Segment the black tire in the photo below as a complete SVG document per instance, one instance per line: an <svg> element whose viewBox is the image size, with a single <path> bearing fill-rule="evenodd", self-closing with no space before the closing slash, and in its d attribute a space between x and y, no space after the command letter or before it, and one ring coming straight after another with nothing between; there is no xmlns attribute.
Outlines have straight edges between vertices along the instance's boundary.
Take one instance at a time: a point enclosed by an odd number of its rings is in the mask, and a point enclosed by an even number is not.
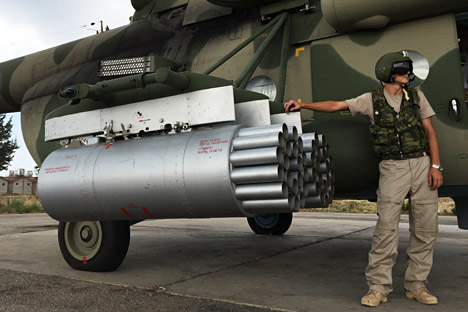
<svg viewBox="0 0 468 312"><path fill-rule="evenodd" d="M271 213L269 214L261 214L254 217L247 217L248 223L253 232L260 235L281 235L287 232L292 222L292 213Z"/></svg>
<svg viewBox="0 0 468 312"><path fill-rule="evenodd" d="M58 238L60 249L65 260L71 267L77 270L99 272L113 271L119 267L123 261L127 253L130 239L130 229L128 221L94 221L90 222L59 222Z"/></svg>

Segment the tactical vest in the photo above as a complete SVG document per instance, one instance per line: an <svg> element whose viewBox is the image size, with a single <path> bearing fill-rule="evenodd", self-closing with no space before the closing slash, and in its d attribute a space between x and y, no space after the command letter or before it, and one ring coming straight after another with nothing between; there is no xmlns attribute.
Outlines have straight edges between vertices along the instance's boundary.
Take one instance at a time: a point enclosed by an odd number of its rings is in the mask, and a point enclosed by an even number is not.
<svg viewBox="0 0 468 312"><path fill-rule="evenodd" d="M429 152L428 143L421 121L420 114L419 98L416 90L412 89L408 90L409 101L403 96L399 114L391 107L385 98L383 89L372 91L372 98L374 113L374 124L370 126L371 142L375 153L382 159L392 159L396 160L419 157Z"/></svg>

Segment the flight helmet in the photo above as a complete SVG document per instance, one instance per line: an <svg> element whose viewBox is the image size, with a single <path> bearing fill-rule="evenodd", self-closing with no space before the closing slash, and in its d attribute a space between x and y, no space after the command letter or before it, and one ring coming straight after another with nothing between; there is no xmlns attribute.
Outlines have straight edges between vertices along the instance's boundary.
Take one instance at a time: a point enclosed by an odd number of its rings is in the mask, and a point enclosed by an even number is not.
<svg viewBox="0 0 468 312"><path fill-rule="evenodd" d="M410 71L410 81L414 80L413 69L413 63L411 59L408 55L408 51L402 51L400 52L394 52L388 53L382 56L377 62L375 68L375 74L378 80L384 83L390 83L394 82L395 74L403 75Z"/></svg>

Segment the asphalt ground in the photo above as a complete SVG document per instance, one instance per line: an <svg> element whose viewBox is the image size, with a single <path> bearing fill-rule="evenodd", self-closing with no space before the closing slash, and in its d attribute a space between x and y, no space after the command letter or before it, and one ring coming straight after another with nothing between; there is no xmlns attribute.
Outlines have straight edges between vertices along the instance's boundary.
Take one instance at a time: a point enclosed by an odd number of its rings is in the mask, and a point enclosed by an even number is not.
<svg viewBox="0 0 468 312"><path fill-rule="evenodd" d="M132 227L129 252L121 267L114 272L98 273L75 271L68 266L61 256L57 241L57 223L44 214L26 215L0 215L0 311L265 311L367 311L371 308L360 306L360 298L367 290L364 273L376 219L375 215L312 213L295 214L291 229L283 236L259 236L252 233L245 219L163 220L146 221ZM439 217L440 231L435 249L434 264L429 280L428 288L439 297L439 306L426 306L404 297L403 282L408 234L407 216L403 216L400 228L400 254L394 269L394 291L389 297L389 301L376 309L383 311L466 311L468 288L468 232L457 229L455 217Z"/></svg>
<svg viewBox="0 0 468 312"><path fill-rule="evenodd" d="M0 270L0 311L127 311L131 310L138 311L218 311L222 312L241 311L271 311L271 309L238 304L217 300L213 300L195 297L167 294L158 290L154 290L104 284L83 281L60 277L5 270Z"/></svg>

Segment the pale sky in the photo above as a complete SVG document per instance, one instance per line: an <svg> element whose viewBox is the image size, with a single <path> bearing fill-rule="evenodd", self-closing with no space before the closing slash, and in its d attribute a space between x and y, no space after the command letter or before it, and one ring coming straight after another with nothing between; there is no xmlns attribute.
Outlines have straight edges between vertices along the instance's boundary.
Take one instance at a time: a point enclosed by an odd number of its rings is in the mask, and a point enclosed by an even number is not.
<svg viewBox="0 0 468 312"><path fill-rule="evenodd" d="M133 15L134 11L130 0L0 0L0 27L1 31L0 40L0 62L5 61L92 35L99 29L101 20L112 29L129 23L129 17ZM36 164L31 158L22 138L20 119L20 113L7 114L12 117L14 125L13 136L17 138L20 147L16 153L9 169L25 168L27 170L32 170ZM7 175L4 170L0 176ZM91 27L92 22L97 24Z"/></svg>

